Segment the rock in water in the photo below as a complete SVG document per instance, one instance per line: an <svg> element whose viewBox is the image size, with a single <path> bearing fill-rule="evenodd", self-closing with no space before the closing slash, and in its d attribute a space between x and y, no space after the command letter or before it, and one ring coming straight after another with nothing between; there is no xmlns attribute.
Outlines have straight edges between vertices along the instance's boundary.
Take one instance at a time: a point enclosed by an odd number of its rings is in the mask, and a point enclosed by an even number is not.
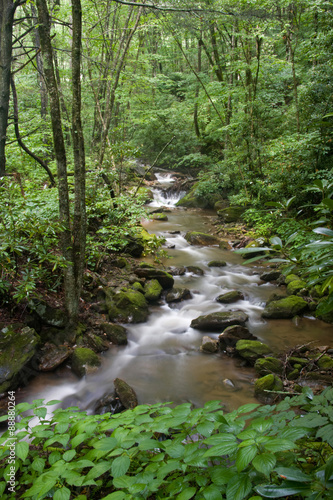
<svg viewBox="0 0 333 500"><path fill-rule="evenodd" d="M190 326L195 329L206 331L222 331L229 326L235 325L239 325L244 326L246 321L247 321L248 317L243 311L227 311L225 312L217 312L206 315L200 316L192 321Z"/></svg>
<svg viewBox="0 0 333 500"><path fill-rule="evenodd" d="M135 391L124 381L121 379L117 378L114 380L114 384L116 393L120 400L122 404L126 409L130 409L135 407L139 404L138 403L137 397Z"/></svg>

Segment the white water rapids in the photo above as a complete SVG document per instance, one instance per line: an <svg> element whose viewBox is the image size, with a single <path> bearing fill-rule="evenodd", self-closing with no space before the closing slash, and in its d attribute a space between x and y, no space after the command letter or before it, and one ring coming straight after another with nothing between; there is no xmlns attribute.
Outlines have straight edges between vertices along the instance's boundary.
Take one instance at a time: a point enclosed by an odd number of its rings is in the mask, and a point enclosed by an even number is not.
<svg viewBox="0 0 333 500"><path fill-rule="evenodd" d="M229 410L245 403L254 401L253 390L254 369L242 366L241 360L231 359L222 353L204 354L199 351L203 333L190 327L191 320L203 314L223 310L242 310L249 316L248 327L253 334L277 351L316 339L322 344L327 344L331 335L331 325L309 318L302 318L296 323L290 320L271 320L267 322L260 317L268 296L277 288L271 284L262 284L259 277L263 268L244 267L242 258L229 250L223 250L216 246L208 247L190 246L184 238L186 232L191 230L210 232L213 213L192 209L173 208L168 214L168 221L144 221L145 229L166 238L168 247L174 247L168 251L169 258L164 260L165 266L199 266L204 272L203 276L187 272L184 276L175 276L175 286L190 288L193 298L177 304L163 304L150 307L150 316L146 323L126 325L129 342L127 346L114 346L102 356L102 366L96 374L79 380L65 367L54 373L37 376L20 394L20 400L31 401L38 398L65 400L66 406L75 405L87 409L105 393L113 391L113 380L117 377L124 379L136 392L140 404L171 401L177 403L188 401L199 406L212 399L221 400ZM214 300L218 295L233 290L241 290L246 299L230 305L219 304ZM172 208L179 198L156 189L154 200L149 207L166 206ZM221 268L207 266L210 260L225 260L228 266ZM170 186L173 181L170 175L158 177L163 188ZM217 338L218 334L209 334L212 338Z"/></svg>

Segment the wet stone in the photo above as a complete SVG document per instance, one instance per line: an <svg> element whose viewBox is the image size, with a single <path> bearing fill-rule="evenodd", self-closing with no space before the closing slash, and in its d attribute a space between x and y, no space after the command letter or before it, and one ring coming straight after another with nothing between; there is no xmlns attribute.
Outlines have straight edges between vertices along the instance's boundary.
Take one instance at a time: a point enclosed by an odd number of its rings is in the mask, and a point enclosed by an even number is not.
<svg viewBox="0 0 333 500"><path fill-rule="evenodd" d="M39 370L45 372L54 370L64 362L70 355L72 351L69 347L65 346L57 346L50 343L46 343L41 350L41 354L39 357Z"/></svg>
<svg viewBox="0 0 333 500"><path fill-rule="evenodd" d="M222 331L229 326L235 325L239 325L244 326L246 321L247 321L248 317L243 311L226 311L224 312L217 312L206 315L200 316L192 321L190 327L196 329L207 331Z"/></svg>

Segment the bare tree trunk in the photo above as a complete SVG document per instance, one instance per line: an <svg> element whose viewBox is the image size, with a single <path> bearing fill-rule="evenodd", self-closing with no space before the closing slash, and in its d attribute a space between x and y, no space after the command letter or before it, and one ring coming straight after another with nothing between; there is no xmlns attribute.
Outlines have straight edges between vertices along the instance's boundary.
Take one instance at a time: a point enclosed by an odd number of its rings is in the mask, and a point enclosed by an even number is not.
<svg viewBox="0 0 333 500"><path fill-rule="evenodd" d="M11 63L12 63L12 44L13 24L15 11L21 2L18 0L14 2L11 0L0 0L0 178L6 174L6 157L5 153L7 128L8 124L8 120L10 93Z"/></svg>

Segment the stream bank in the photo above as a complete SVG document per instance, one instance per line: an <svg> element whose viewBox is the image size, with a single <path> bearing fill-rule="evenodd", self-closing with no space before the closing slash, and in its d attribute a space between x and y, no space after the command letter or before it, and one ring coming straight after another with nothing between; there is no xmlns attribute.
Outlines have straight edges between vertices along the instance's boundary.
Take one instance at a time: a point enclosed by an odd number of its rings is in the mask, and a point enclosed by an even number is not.
<svg viewBox="0 0 333 500"><path fill-rule="evenodd" d="M277 285L259 279L267 268L260 265L244 266L242 257L230 251L226 244L190 244L186 235L194 230L198 233L214 233L215 212L196 209L174 208L178 196L171 198L157 190L150 206L152 210L166 206L164 220L147 220L142 223L148 232L164 238L169 258L162 258L158 266L162 272L167 274L165 286L158 279L153 257L145 257L146 265L136 258L115 256L110 259L112 266L103 277L90 276L83 299L86 307L83 324L75 334L75 344L65 346L58 325L49 326L45 340L52 344L56 335L65 357L55 371L40 373L40 357L27 367L24 376L37 374L30 383L18 391L19 401L30 401L37 398L64 400L64 405L75 405L89 410L106 394L113 390L113 381L118 378L125 380L136 392L139 403L153 403L159 401L190 402L197 407L212 399L221 400L229 410L256 399L254 380L257 376L253 362L246 362L244 358L232 357L222 349L209 354L201 351L203 337L207 332L193 327L192 322L200 316L220 312L240 311L247 317L245 321L249 332L276 354L292 349L296 345L305 345L315 340L319 346L329 345L333 326L313 318L310 314L292 319L263 319L262 313L271 294L277 290ZM69 359L73 368L73 350L80 348L99 352L97 360L90 363L84 358L84 371L70 369ZM225 303L217 301L217 297L237 290L243 295L237 302ZM145 305L142 299L147 293L147 282L157 281L161 287ZM172 288L189 291L179 299L167 300L168 291ZM116 311L128 301L135 307L126 319ZM137 311L137 299L143 304L144 316L133 318ZM208 336L217 341L220 332L209 331ZM121 288L131 289L130 297ZM111 329L110 324L116 324L117 328ZM226 265L211 265L215 262ZM170 177L165 180L170 184Z"/></svg>

